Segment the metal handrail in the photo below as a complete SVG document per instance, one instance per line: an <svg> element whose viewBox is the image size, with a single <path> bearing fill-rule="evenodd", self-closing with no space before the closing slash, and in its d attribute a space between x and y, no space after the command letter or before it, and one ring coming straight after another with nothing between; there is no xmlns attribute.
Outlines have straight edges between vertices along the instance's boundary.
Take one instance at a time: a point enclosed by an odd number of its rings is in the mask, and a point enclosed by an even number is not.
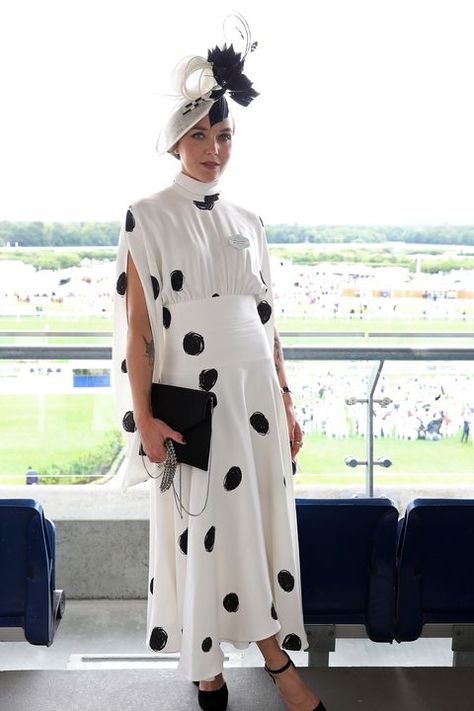
<svg viewBox="0 0 474 711"><path fill-rule="evenodd" d="M399 361L410 360L417 361L456 360L463 361L474 360L474 347L466 346L419 346L415 347L401 346L384 346L366 345L300 346L283 346L283 353L286 360L392 360ZM58 345L0 345L0 360L112 360L112 346L100 345L56 344Z"/></svg>
<svg viewBox="0 0 474 711"><path fill-rule="evenodd" d="M399 331L367 331L363 330L353 331L285 331L279 330L280 337L343 338L353 337L358 338L443 338L474 338L474 331L454 331L444 332L428 331L424 332L416 331L403 332ZM112 338L114 332L105 330L74 331L70 330L1 330L0 338L7 337L18 338L35 337L69 337L80 338L89 337Z"/></svg>

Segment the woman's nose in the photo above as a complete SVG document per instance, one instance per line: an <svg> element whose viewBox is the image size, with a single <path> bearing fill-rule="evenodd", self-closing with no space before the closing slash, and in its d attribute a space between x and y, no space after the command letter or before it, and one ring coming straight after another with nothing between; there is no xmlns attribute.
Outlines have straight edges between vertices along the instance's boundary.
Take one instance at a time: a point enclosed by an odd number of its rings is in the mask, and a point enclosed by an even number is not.
<svg viewBox="0 0 474 711"><path fill-rule="evenodd" d="M207 148L207 152L215 154L218 153L218 145L217 138L215 139L210 139Z"/></svg>

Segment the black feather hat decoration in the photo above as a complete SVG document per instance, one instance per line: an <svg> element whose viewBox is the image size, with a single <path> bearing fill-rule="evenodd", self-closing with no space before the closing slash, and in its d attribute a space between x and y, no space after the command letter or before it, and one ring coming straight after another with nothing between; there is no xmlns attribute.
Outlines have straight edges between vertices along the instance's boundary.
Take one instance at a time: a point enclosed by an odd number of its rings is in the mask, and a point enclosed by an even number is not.
<svg viewBox="0 0 474 711"><path fill-rule="evenodd" d="M253 99L260 94L252 87L252 83L244 73L243 75L244 62L239 51L237 53L232 45L228 46L225 44L223 48L217 46L213 49L208 51L207 61L212 64L212 71L215 79L221 88L213 90L210 95L210 99L218 99L227 91L233 100L243 106L248 106Z"/></svg>
<svg viewBox="0 0 474 711"><path fill-rule="evenodd" d="M217 46L207 51L207 58L197 55L186 56L177 64L173 72L172 82L175 88L175 93L172 98L176 98L178 103L162 127L156 146L158 153L172 152L180 138L202 118L208 114L212 125L228 116L228 107L225 95L227 93L237 103L246 108L259 93L253 88L252 83L243 72L244 62L249 52L253 52L257 47L258 42L252 42L250 29L244 17L238 13L231 13L224 21L225 44L221 47Z"/></svg>

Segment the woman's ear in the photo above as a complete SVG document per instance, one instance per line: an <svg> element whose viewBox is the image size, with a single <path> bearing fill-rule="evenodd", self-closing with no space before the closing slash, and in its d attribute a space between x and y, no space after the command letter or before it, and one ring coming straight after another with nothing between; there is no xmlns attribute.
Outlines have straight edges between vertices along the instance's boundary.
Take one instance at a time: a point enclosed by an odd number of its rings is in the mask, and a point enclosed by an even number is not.
<svg viewBox="0 0 474 711"><path fill-rule="evenodd" d="M172 155L179 160L180 158L179 151L178 153L177 146L179 144L175 144L174 146L170 148L168 152Z"/></svg>

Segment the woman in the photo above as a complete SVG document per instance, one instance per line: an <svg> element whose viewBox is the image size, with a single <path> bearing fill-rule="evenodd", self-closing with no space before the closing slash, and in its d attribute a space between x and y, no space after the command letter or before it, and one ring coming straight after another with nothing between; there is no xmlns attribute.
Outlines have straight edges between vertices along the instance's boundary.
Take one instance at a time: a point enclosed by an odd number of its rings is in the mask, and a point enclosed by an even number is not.
<svg viewBox="0 0 474 711"><path fill-rule="evenodd" d="M226 90L245 106L257 95L242 72L243 60L231 46L209 52L208 59L186 60L184 85L197 66L211 77L211 88L193 95L185 88L182 100L160 134L157 150L174 154L182 166L170 187L130 205L122 231L117 262L117 286L114 355L120 413L130 440L123 489L149 478L147 473L170 456L166 441L186 444L182 434L151 415L150 394L152 381L214 393L211 450L208 473L185 464L180 465L180 508L175 509L176 489L161 492L157 477L150 480L150 564L146 643L155 651L180 652L179 671L199 686L198 700L202 709L226 709L229 691L222 675L224 656L218 642L226 640L242 650L255 640L265 659L265 666L290 711L325 711L321 702L303 682L284 649L308 649L302 615L298 547L291 463L303 442L286 379L281 347L273 319L273 302L269 258L263 226L258 216L220 197L219 180L231 156L234 126L224 94ZM139 456L140 444L147 456Z"/></svg>

